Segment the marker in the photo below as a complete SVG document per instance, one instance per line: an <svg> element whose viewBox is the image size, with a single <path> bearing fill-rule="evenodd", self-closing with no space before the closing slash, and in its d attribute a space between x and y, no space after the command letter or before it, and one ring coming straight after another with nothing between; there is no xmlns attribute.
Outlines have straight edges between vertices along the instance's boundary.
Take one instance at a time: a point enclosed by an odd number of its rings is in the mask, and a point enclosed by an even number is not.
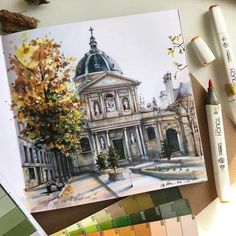
<svg viewBox="0 0 236 236"><path fill-rule="evenodd" d="M218 5L214 5L209 8L210 13L211 12L216 31L217 35L217 37L221 52L222 53L225 67L226 68L227 76L225 79L225 89L228 100L227 106L229 107L230 114L230 117L234 124L236 124L236 64L228 34L226 25L224 19L223 15L219 6Z"/></svg>
<svg viewBox="0 0 236 236"><path fill-rule="evenodd" d="M217 193L218 196L222 202L229 201L230 199L230 183L228 167L227 158L225 139L222 114L221 106L216 96L212 81L209 79L207 103L206 108L208 126L209 130L209 134L211 150L213 166L214 176Z"/></svg>

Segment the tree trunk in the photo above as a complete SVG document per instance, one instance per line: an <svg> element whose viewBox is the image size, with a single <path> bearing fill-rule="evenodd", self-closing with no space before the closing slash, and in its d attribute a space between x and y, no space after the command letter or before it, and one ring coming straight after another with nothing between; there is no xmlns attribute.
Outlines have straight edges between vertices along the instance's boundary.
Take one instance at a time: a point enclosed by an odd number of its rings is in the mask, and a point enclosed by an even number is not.
<svg viewBox="0 0 236 236"><path fill-rule="evenodd" d="M67 167L68 178L71 178L71 173L69 165L68 158L71 158L69 157L65 157L66 161L66 169Z"/></svg>
<svg viewBox="0 0 236 236"><path fill-rule="evenodd" d="M61 167L60 162L58 158L57 152L54 148L54 152L53 150L55 158L57 167L58 176L61 180L62 177L61 172Z"/></svg>
<svg viewBox="0 0 236 236"><path fill-rule="evenodd" d="M192 140L193 138L194 151L194 155L197 156L198 156L196 145L195 137L193 132L191 130Z"/></svg>
<svg viewBox="0 0 236 236"><path fill-rule="evenodd" d="M117 175L116 171L116 167L113 168L115 176Z"/></svg>
<svg viewBox="0 0 236 236"><path fill-rule="evenodd" d="M195 156L198 156L196 145L196 142L194 134L194 130L193 125L190 119L190 118L189 114L187 119L188 119L189 126L191 130L192 139L193 139L194 153Z"/></svg>

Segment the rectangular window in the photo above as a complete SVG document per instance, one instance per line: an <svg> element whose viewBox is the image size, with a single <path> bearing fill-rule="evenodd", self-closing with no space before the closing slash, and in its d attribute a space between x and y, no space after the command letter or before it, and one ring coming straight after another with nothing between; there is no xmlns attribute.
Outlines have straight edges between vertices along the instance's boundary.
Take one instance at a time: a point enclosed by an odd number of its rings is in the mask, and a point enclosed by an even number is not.
<svg viewBox="0 0 236 236"><path fill-rule="evenodd" d="M50 157L48 152L47 154L47 162L49 165L50 161Z"/></svg>
<svg viewBox="0 0 236 236"><path fill-rule="evenodd" d="M36 152L37 163L40 163L39 156L39 151L37 150L35 150Z"/></svg>
<svg viewBox="0 0 236 236"><path fill-rule="evenodd" d="M31 163L34 163L33 150L30 146L29 150L30 154L30 159Z"/></svg>
<svg viewBox="0 0 236 236"><path fill-rule="evenodd" d="M81 138L80 143L82 151L83 152L87 152L91 151L90 143L88 138ZM100 137L100 144L103 150L105 148L105 144L104 139L103 137Z"/></svg>
<svg viewBox="0 0 236 236"><path fill-rule="evenodd" d="M52 180L54 178L53 173L52 169L51 171L50 169L50 175Z"/></svg>
<svg viewBox="0 0 236 236"><path fill-rule="evenodd" d="M47 163L46 151L45 153L44 151L44 162Z"/></svg>
<svg viewBox="0 0 236 236"><path fill-rule="evenodd" d="M40 153L41 163L45 162L43 160L43 154L41 150Z"/></svg>
<svg viewBox="0 0 236 236"><path fill-rule="evenodd" d="M193 121L193 128L195 133L198 133L199 132L197 123Z"/></svg>
<svg viewBox="0 0 236 236"><path fill-rule="evenodd" d="M29 179L31 180L36 179L35 174L34 168L28 168L29 174Z"/></svg>
<svg viewBox="0 0 236 236"><path fill-rule="evenodd" d="M46 181L50 180L48 178L48 170L45 170L45 177Z"/></svg>
<svg viewBox="0 0 236 236"><path fill-rule="evenodd" d="M25 162L28 162L28 157L27 146L23 145L24 153L25 158Z"/></svg>
<svg viewBox="0 0 236 236"><path fill-rule="evenodd" d="M149 127L146 129L148 138L150 140L156 139L156 135L154 127Z"/></svg>

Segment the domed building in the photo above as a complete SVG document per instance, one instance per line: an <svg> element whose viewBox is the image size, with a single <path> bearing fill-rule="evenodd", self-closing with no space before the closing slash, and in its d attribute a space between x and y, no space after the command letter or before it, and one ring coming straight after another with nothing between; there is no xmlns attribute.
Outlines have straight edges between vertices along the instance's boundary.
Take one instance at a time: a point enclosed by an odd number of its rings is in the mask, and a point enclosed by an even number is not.
<svg viewBox="0 0 236 236"><path fill-rule="evenodd" d="M76 78L78 79L87 75L89 75L93 73L104 72L115 72L118 74L122 74L122 72L119 66L118 65L112 58L105 54L105 52L101 51L97 48L97 43L95 38L93 35L93 30L94 29L90 28L91 33L90 42L90 48L89 52L85 54L85 55L79 62L76 69Z"/></svg>
<svg viewBox="0 0 236 236"><path fill-rule="evenodd" d="M184 153L184 148L181 136L180 127L172 114L163 114L160 118L160 112L157 108L156 104L152 104L144 108L138 98L137 90L140 82L125 76L116 61L109 56L104 52L98 49L97 42L93 34L93 29L90 28L91 33L89 45L90 49L78 63L74 80L81 100L85 102L83 103L84 117L84 136L81 140L81 149L75 167L78 167L78 172L84 171L88 171L96 169L96 159L99 152L106 150L112 145L117 150L120 155L120 161L121 165L148 160L155 158L159 158L161 150L161 141L166 130L170 129L172 142L176 146L172 147L174 151ZM164 80L167 88L171 88L171 77Z"/></svg>

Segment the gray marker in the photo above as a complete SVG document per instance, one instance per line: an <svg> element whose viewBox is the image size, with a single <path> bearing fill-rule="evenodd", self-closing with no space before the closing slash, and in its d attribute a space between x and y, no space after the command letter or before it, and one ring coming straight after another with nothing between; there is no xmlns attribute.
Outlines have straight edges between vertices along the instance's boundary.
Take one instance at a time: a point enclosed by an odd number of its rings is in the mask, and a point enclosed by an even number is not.
<svg viewBox="0 0 236 236"><path fill-rule="evenodd" d="M215 183L218 196L222 202L229 201L230 199L230 183L228 167L226 148L224 131L222 114L221 105L219 102L215 93L213 85L211 80L209 80L208 95L206 109L208 126L209 130L209 135L211 150L213 167Z"/></svg>

